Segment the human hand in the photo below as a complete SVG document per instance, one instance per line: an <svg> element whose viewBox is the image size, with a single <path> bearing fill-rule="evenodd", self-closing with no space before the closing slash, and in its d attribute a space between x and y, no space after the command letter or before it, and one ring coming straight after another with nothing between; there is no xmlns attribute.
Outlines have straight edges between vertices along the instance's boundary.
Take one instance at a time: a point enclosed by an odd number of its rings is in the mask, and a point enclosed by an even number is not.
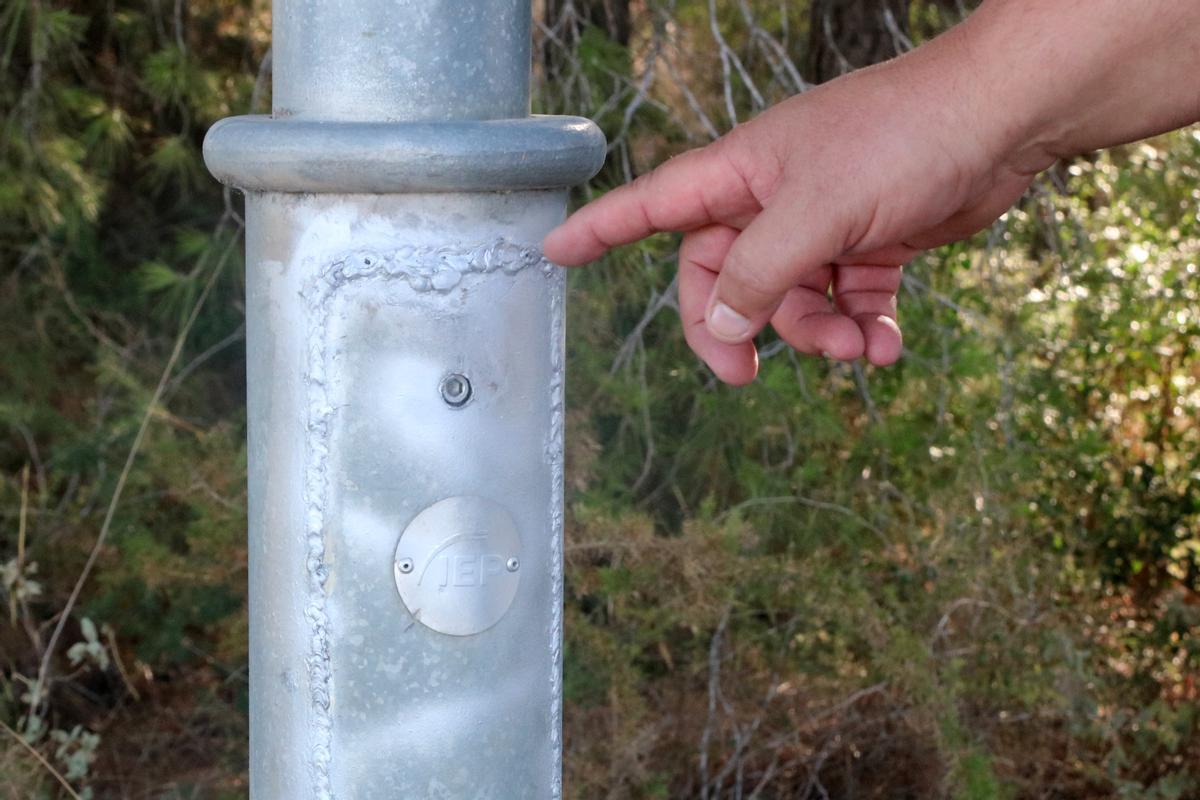
<svg viewBox="0 0 1200 800"><path fill-rule="evenodd" d="M953 69L960 52L947 40L913 64L905 59L853 74L779 104L706 148L685 153L581 209L545 239L545 253L550 260L569 266L593 261L609 249L660 231L684 231L679 254L679 309L687 342L722 380L738 385L753 381L758 367L753 338L768 322L782 339L798 351L846 360L864 357L877 366L893 363L901 353L901 334L896 322L896 297L902 266L920 250L967 236L992 221L1021 195L1035 172L1004 162L992 140L964 110L979 101L947 103L921 75L934 69Z"/></svg>
<svg viewBox="0 0 1200 800"><path fill-rule="evenodd" d="M1196 31L1200 5L1182 0L1153 0L1154 9L1133 9L1123 0L1069 0L1048 4L1033 0L989 0L967 22L901 58L845 77L781 103L707 147L683 154L579 210L543 241L546 257L567 267L590 262L611 248L660 231L684 232L679 254L679 308L687 342L721 380L738 385L753 381L758 368L753 338L769 323L797 351L889 365L900 356L901 336L895 317L901 266L922 250L965 238L991 223L1020 197L1033 177L1059 156L1138 138L1194 120L1195 95L1180 78L1195 71L1197 47L1178 31ZM1111 63L1122 64L1122 80L1113 80Z"/></svg>

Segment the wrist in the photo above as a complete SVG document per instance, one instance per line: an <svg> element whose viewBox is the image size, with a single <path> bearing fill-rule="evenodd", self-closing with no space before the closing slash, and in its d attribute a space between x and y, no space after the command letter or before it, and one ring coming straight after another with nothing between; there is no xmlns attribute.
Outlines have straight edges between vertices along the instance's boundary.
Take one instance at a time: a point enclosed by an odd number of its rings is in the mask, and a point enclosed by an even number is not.
<svg viewBox="0 0 1200 800"><path fill-rule="evenodd" d="M889 65L897 70L884 82L893 97L897 86L905 87L905 105L922 109L920 124L940 141L940 147L967 175L990 174L1000 164L1023 173L1036 173L1052 164L1053 117L1045 112L1052 107L1042 87L1029 87L1020 72L1009 66L1002 46L1004 18L989 19L987 4L961 24Z"/></svg>
<svg viewBox="0 0 1200 800"><path fill-rule="evenodd" d="M1200 85L1193 77L1200 73L1200 4L1190 0L1147 0L1136 4L1121 0L987 0L961 27L975 61L980 89L1008 119L1003 125L1002 147L1011 166L1034 173L1057 159L1137 140L1200 120Z"/></svg>
<svg viewBox="0 0 1200 800"><path fill-rule="evenodd" d="M1069 62L1056 42L1058 30L1047 26L1043 5L1036 0L987 0L955 31L961 38L965 69L970 73L971 95L975 100L974 113L989 126L994 159L1021 173L1034 174L1048 167L1071 147L1070 112L1068 107L1078 68Z"/></svg>

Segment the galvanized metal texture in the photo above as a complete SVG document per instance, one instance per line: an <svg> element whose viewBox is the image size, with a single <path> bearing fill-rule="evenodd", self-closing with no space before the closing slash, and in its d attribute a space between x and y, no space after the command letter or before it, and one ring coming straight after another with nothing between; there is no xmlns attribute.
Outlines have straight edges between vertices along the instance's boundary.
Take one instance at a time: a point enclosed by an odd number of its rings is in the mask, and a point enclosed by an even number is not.
<svg viewBox="0 0 1200 800"><path fill-rule="evenodd" d="M205 161L216 178L249 191L376 193L423 191L479 191L563 187L585 181L601 167L604 155L604 137L591 121L577 117L534 116L522 119L475 121L392 123L314 121L251 116L223 119L210 129L204 143Z"/></svg>
<svg viewBox="0 0 1200 800"><path fill-rule="evenodd" d="M530 0L276 0L273 7L273 112L276 117L372 121L459 120L520 118L529 115L531 48Z"/></svg>
<svg viewBox="0 0 1200 800"><path fill-rule="evenodd" d="M247 209L251 544L251 696L252 794L259 798L552 797L558 793L561 684L562 274L527 245L562 214L563 192L397 195L250 195ZM471 636L451 635L425 626L396 589L395 560L406 530L448 498L482 498L512 517L519 539L519 581L510 604L493 626ZM480 598L470 587L453 587L435 610L439 618L475 619ZM446 403L442 388L447 374L469 376L472 398L460 408ZM443 528L444 540L479 530L469 519Z"/></svg>
<svg viewBox="0 0 1200 800"><path fill-rule="evenodd" d="M585 119L528 118L529 5L517 0L275 0L274 118L236 118L215 125L206 142L205 159L219 179L247 191L247 329L250 511L251 797L257 800L377 800L385 798L549 798L561 796L563 276L536 248L543 235L563 217L567 185L590 176L604 158L603 136Z"/></svg>

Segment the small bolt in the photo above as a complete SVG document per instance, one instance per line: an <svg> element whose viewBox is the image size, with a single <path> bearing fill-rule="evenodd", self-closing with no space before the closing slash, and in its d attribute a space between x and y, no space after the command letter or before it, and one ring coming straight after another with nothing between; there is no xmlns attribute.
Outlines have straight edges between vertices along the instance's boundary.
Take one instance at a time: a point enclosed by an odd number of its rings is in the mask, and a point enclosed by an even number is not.
<svg viewBox="0 0 1200 800"><path fill-rule="evenodd" d="M443 379L440 386L440 392L444 401L452 407L458 408L463 406L470 400L472 393L471 383L466 376L454 372Z"/></svg>
<svg viewBox="0 0 1200 800"><path fill-rule="evenodd" d="M410 558L404 558L397 561L397 567L400 572L406 574L411 573L414 568L414 561Z"/></svg>
<svg viewBox="0 0 1200 800"><path fill-rule="evenodd" d="M506 563L506 567L509 572L515 572L519 569L520 565L518 558L514 556L509 558Z"/></svg>

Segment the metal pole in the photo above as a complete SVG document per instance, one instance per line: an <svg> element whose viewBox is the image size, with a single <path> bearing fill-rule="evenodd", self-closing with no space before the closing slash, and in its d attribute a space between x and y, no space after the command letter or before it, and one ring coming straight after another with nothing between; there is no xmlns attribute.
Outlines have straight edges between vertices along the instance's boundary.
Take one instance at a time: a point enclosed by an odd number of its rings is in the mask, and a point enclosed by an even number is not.
<svg viewBox="0 0 1200 800"><path fill-rule="evenodd" d="M547 798L561 795L563 277L536 249L542 235L562 218L566 187L590 177L604 160L604 137L584 118L529 116L530 10L527 0L275 0L273 115L224 119L207 134L204 157L215 177L246 192L250 554L251 797L257 800L370 800L381 798Z"/></svg>

